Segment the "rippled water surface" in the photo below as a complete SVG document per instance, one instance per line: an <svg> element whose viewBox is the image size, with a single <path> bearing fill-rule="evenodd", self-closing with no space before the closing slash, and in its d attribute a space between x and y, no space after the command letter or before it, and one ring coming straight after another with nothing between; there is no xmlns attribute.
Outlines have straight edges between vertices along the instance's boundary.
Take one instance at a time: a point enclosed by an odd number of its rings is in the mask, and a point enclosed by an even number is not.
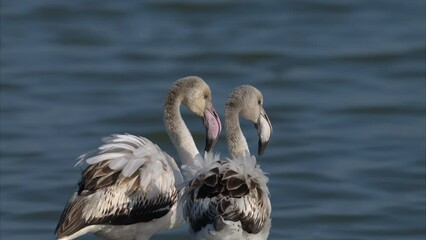
<svg viewBox="0 0 426 240"><path fill-rule="evenodd" d="M358 239L425 239L425 2L421 0L404 1L388 0L356 1L319 0L259 1L103 1L3 0L0 7L1 47L1 123L1 239L54 239L53 232L62 210L78 181L81 169L73 167L77 156L99 145L101 137L125 132L146 136L175 156L175 152L163 129L162 120L162 100L167 90L176 79L189 75L198 75L204 78L212 88L215 107L221 114L229 91L241 84L252 84L264 92L265 104L274 128L273 137L266 153L259 161L264 171L269 172L273 219L270 239L290 239L294 240L323 239L349 240ZM184 116L201 148L204 132L201 121L184 110ZM187 239L186 229L156 235L153 239ZM245 122L244 128L254 153L257 141L253 125ZM226 155L225 139L223 134L215 150ZM90 235L80 239L96 239Z"/></svg>

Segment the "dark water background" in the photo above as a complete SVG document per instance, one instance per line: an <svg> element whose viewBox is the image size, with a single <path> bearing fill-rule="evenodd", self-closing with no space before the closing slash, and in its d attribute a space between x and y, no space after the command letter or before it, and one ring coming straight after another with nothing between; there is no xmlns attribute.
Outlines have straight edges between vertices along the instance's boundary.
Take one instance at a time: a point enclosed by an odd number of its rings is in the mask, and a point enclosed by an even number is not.
<svg viewBox="0 0 426 240"><path fill-rule="evenodd" d="M166 91L176 79L189 75L200 75L210 84L217 110L221 113L228 93L239 84L253 84L265 94L265 105L273 124L274 134L266 153L260 160L261 167L269 174L273 208L273 224L269 238L298 240L319 239L353 240L358 239L425 239L425 0L374 0L206 1L107 1L1 0L1 19L1 99L1 239L53 239L53 232L62 210L80 176L80 168L73 168L77 156L99 145L101 137L125 132L146 136L175 156L175 152L163 129L161 118L162 101ZM185 118L201 147L204 135L201 120L185 111ZM158 235L152 239L187 239L186 228ZM252 124L244 123L250 146L256 148L256 134ZM215 150L227 154L223 135ZM89 235L81 239L95 239Z"/></svg>

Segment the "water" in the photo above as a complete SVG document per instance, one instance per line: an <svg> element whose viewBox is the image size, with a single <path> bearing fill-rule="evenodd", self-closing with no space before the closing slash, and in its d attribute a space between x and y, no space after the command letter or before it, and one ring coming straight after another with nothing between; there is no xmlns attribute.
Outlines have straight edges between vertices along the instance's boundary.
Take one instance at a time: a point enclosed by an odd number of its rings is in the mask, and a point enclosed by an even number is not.
<svg viewBox="0 0 426 240"><path fill-rule="evenodd" d="M54 239L53 232L62 210L79 178L80 168L73 168L77 156L99 145L101 137L125 132L146 136L176 157L161 123L163 95L176 79L189 75L199 75L207 81L212 89L215 107L221 114L228 93L239 84L252 84L264 92L266 109L274 127L273 137L264 157L258 161L269 175L273 217L270 239L337 239L342 240L365 239L425 239L425 2L421 0L405 1L380 0L366 1L307 0L273 1L163 1L21 1L3 0L1 4L1 86L1 239ZM204 132L201 121L184 110L184 116L201 148ZM186 229L157 235L154 239L187 239ZM243 123L244 129L254 152L257 139L253 124ZM225 138L223 134L215 150L226 154ZM95 239L89 235L81 239Z"/></svg>

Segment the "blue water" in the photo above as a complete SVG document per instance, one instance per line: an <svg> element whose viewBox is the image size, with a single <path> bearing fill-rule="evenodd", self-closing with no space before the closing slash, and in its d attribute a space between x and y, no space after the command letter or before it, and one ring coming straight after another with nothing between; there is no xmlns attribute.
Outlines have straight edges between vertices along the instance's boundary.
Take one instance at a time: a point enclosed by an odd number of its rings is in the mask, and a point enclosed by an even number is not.
<svg viewBox="0 0 426 240"><path fill-rule="evenodd" d="M161 108L165 93L176 79L189 75L200 75L212 88L214 105L220 114L231 89L242 84L251 84L263 91L266 109L271 119L274 132L266 153L259 161L264 171L269 172L273 223L269 239L315 240L394 239L425 239L426 218L425 147L425 1L372 0L368 1L307 0L271 1L104 1L2 0L0 6L0 92L0 151L0 214L1 239L54 239L53 232L62 211L80 176L81 168L73 167L77 156L98 146L102 137L115 133L131 133L148 137L174 156L175 152L163 129ZM184 117L201 149L204 133L201 121L184 110ZM186 228L157 235L153 239L187 239ZM253 152L256 148L257 136L252 124L244 122L243 126ZM223 134L215 150L226 156L225 138ZM96 239L89 234L81 239Z"/></svg>

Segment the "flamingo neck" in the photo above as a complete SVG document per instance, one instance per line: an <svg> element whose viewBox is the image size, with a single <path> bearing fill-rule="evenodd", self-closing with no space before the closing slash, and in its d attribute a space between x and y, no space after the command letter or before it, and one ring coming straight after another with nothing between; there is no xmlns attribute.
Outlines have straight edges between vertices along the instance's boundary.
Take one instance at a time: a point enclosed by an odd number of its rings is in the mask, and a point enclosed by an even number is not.
<svg viewBox="0 0 426 240"><path fill-rule="evenodd" d="M196 157L199 153L192 136L185 123L182 117L180 112L180 108L182 101L183 97L179 93L178 89L171 89L166 97L164 105L164 113L163 118L166 130L171 141L177 151L182 165L193 165Z"/></svg>
<svg viewBox="0 0 426 240"><path fill-rule="evenodd" d="M240 108L230 107L225 108L225 119L226 131L227 143L230 156L234 158L244 156L249 154L249 150L248 145L240 126L239 117Z"/></svg>

